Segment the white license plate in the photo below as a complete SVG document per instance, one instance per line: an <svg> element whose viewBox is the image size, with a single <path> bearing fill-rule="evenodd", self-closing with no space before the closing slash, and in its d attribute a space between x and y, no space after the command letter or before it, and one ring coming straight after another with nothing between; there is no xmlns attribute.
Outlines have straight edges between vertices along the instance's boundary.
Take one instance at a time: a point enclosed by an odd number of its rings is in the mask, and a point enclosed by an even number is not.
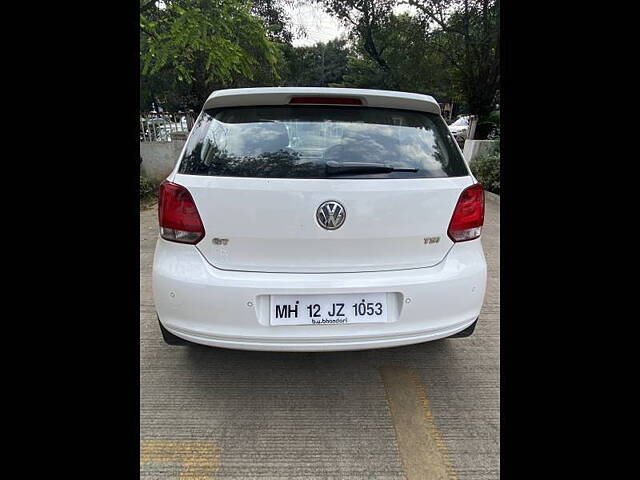
<svg viewBox="0 0 640 480"><path fill-rule="evenodd" d="M387 293L367 293L365 294L337 294L315 295L272 295L270 309L270 325L338 325L360 323L387 323Z"/></svg>

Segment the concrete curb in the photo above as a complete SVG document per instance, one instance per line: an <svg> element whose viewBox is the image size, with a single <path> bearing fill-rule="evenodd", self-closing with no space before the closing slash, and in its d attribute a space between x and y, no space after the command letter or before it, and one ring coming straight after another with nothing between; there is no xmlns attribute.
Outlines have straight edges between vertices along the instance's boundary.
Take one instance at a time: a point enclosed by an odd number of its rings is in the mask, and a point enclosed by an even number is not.
<svg viewBox="0 0 640 480"><path fill-rule="evenodd" d="M485 195L487 199L491 201L500 205L500 196L491 192L485 191Z"/></svg>

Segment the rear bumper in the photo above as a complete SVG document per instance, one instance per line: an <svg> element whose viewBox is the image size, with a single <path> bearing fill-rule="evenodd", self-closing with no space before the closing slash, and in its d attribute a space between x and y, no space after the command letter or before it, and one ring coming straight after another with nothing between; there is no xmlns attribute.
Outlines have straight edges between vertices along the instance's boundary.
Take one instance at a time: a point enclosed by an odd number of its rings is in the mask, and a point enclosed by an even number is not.
<svg viewBox="0 0 640 480"><path fill-rule="evenodd" d="M425 342L451 336L456 333L468 327L476 321L474 319L467 324L462 325L418 335L409 335L391 336L384 338L380 336L355 339L338 339L317 341L309 340L304 341L296 340L269 340L244 338L240 339L220 338L208 335L194 334L178 329L165 328L177 336L191 342L210 346L235 349L271 351L296 351L303 352L357 350L394 347Z"/></svg>
<svg viewBox="0 0 640 480"><path fill-rule="evenodd" d="M332 274L284 274L222 271L211 266L193 246L173 243L159 239L156 247L153 272L153 294L159 318L165 328L175 335L191 342L218 347L254 350L293 351L319 351L352 350L398 346L424 342L450 336L469 327L479 315L484 297L486 281L486 265L480 240L455 244L443 261L434 267L398 271ZM269 295L281 294L369 293L367 292L388 292L390 319L388 323L337 325L269 326Z"/></svg>

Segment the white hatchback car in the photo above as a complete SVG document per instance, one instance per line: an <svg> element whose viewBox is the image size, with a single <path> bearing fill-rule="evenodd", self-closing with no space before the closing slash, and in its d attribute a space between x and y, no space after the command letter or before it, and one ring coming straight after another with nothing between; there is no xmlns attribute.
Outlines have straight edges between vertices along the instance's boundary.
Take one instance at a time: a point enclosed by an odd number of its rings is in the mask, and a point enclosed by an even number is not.
<svg viewBox="0 0 640 480"><path fill-rule="evenodd" d="M459 142L465 140L468 134L469 126L469 116L460 116L457 120L450 125L448 127L455 139Z"/></svg>
<svg viewBox="0 0 640 480"><path fill-rule="evenodd" d="M193 343L248 350L309 351L351 350L399 346L472 333L482 307L486 282L486 264L480 239L484 216L484 191L472 176L432 97L418 94L360 89L274 87L215 91L206 101L173 172L161 186L159 205L160 234L154 255L153 294L163 336L167 344Z"/></svg>

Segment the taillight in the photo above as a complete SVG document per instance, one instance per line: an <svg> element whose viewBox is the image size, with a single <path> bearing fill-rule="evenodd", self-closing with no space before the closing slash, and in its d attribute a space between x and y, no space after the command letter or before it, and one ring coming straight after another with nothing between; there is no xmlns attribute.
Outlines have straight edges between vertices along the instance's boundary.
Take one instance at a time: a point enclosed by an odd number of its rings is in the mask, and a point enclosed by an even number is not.
<svg viewBox="0 0 640 480"><path fill-rule="evenodd" d="M198 243L205 235L205 231L193 198L186 188L168 181L164 181L160 186L159 201L159 220L161 237L167 240L181 243L194 244Z"/></svg>
<svg viewBox="0 0 640 480"><path fill-rule="evenodd" d="M362 105L362 101L358 98L346 97L334 97L312 96L300 96L296 97L291 97L289 104L304 104L327 105Z"/></svg>
<svg viewBox="0 0 640 480"><path fill-rule="evenodd" d="M455 242L461 242L475 239L480 236L484 220L484 191L481 184L475 184L463 190L460 195L448 228L448 236Z"/></svg>

